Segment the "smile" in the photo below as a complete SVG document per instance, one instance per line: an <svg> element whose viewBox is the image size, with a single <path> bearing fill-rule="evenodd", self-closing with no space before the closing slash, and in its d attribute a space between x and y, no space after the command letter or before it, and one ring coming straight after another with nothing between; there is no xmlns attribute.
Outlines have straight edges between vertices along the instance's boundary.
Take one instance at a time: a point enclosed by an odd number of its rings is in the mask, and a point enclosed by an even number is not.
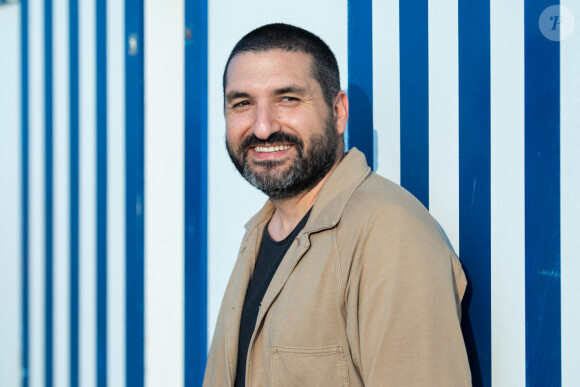
<svg viewBox="0 0 580 387"><path fill-rule="evenodd" d="M283 146L278 146L262 147L258 146L254 148L254 151L258 153L271 153L286 150L290 148L292 146L288 145L281 145Z"/></svg>

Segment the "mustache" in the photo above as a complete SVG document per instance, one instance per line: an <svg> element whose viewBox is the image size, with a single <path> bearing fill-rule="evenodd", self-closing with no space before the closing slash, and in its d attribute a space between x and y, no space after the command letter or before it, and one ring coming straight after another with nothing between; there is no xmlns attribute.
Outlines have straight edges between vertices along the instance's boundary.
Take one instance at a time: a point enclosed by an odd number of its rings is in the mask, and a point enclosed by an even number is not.
<svg viewBox="0 0 580 387"><path fill-rule="evenodd" d="M277 143L294 144L297 148L301 148L303 145L302 141L297 137L288 133L276 132L271 135L266 139L261 139L257 137L253 134L251 134L244 139L241 144L239 149L247 149L251 147L260 146L267 146L272 145Z"/></svg>

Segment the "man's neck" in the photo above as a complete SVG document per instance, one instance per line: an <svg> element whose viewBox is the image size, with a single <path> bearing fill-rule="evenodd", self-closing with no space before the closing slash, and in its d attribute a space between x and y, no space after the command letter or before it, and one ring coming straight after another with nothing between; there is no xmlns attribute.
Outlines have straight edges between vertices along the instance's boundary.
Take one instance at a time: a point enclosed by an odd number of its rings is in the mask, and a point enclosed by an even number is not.
<svg viewBox="0 0 580 387"><path fill-rule="evenodd" d="M272 239L276 241L280 241L286 238L310 209L314 203L322 185L317 185L315 188L300 196L281 200L272 200L276 208L268 225L268 231Z"/></svg>

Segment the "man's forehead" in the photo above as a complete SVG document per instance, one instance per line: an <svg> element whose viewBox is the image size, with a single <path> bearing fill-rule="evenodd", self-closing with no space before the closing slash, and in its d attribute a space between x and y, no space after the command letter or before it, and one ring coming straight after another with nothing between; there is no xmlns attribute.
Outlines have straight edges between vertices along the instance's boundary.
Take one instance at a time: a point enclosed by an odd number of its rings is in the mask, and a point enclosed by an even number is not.
<svg viewBox="0 0 580 387"><path fill-rule="evenodd" d="M226 88L227 88L231 77L236 75L241 71L244 75L253 74L259 75L265 68L269 66L275 69L279 74L292 73L301 73L308 76L309 78L313 78L312 73L312 69L313 57L309 54L299 51L290 51L279 49L273 49L265 51L249 51L241 52L232 57L226 72ZM306 74L303 73L306 69Z"/></svg>

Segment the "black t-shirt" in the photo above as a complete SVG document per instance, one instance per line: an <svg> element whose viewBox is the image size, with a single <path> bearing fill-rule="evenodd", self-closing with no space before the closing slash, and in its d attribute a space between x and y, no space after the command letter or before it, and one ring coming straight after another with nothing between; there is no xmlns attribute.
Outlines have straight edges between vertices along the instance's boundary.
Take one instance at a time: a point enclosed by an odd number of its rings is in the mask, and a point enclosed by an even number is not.
<svg viewBox="0 0 580 387"><path fill-rule="evenodd" d="M235 383L235 387L245 387L246 360L249 344L254 331L258 313L261 302L270 283L279 265L295 238L307 222L310 212L308 212L291 233L283 240L278 242L273 240L270 236L266 227L252 277L249 283L244 302L239 332L238 355L236 378Z"/></svg>

